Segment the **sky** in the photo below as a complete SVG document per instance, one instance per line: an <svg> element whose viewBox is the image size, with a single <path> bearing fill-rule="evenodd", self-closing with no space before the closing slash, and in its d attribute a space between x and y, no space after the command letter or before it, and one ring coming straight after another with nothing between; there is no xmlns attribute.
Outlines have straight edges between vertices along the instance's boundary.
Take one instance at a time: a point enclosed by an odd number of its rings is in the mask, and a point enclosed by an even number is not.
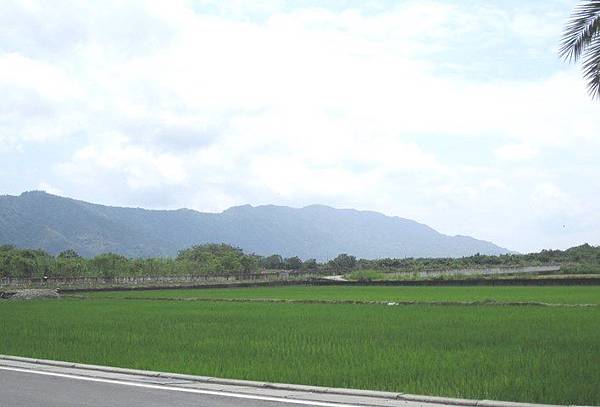
<svg viewBox="0 0 600 407"><path fill-rule="evenodd" d="M373 210L422 222L443 233L469 235L521 252L600 243L600 102L589 98L579 66L561 61L557 55L561 32L577 1L553 0L335 1L102 1L1 1L0 10L0 194L16 195L28 190L39 190L102 204L163 209L188 208L215 213L240 204L272 204L299 207L317 203L342 208Z"/></svg>

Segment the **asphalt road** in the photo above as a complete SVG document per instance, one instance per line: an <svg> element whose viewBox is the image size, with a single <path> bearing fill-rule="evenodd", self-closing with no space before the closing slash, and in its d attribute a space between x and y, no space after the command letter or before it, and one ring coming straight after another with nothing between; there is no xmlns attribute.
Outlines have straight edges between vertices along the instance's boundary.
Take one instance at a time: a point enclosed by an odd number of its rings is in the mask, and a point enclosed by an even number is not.
<svg viewBox="0 0 600 407"><path fill-rule="evenodd" d="M247 399L235 397L218 395L193 393L176 390L168 390L159 385L160 388L150 388L123 384L89 381L65 377L37 374L29 372L6 370L0 370L0 406L5 407L81 407L85 406L104 407L120 407L124 406L135 407L152 407L167 406L190 407L194 406L235 407L284 406L295 407L306 403L283 402L255 399Z"/></svg>
<svg viewBox="0 0 600 407"><path fill-rule="evenodd" d="M547 405L483 400L466 400L376 391L368 391L235 380L127 369L0 355L0 407L92 407L111 407L116 406L139 407L156 407L160 406L179 407L195 406L236 407L253 407L257 406L288 407L308 406L323 407L447 407L453 405L492 407L552 407Z"/></svg>
<svg viewBox="0 0 600 407"><path fill-rule="evenodd" d="M63 368L16 362L12 364L0 363L0 407L122 407L157 407L161 406L184 407L192 406L237 407L256 407L261 406L284 407L312 406L321 407L364 407L369 406L396 407L435 406L428 404L378 398L315 394L311 392L294 391L288 392L270 389L253 389L242 386L226 386L196 383L191 381L162 378L143 378L127 374L83 371L79 369Z"/></svg>
<svg viewBox="0 0 600 407"><path fill-rule="evenodd" d="M52 376L44 376L36 374L2 370L0 374L0 406L5 407L81 407L88 406L101 407L144 406L149 407L170 406L193 407L204 406L227 407L240 406L247 407L270 406L278 406L282 404L271 401L242 399L206 394L199 394L151 388L136 387L118 384L77 380L69 378ZM290 406L296 406L296 404L284 404Z"/></svg>

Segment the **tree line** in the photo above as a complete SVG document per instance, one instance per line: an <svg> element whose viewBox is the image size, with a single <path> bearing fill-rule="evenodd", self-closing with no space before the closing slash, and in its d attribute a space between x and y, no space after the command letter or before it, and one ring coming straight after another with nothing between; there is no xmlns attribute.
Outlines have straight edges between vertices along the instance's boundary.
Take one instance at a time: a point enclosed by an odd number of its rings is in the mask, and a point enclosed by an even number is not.
<svg viewBox="0 0 600 407"><path fill-rule="evenodd" d="M564 271L578 273L600 273L600 247L591 246L587 244L565 250L543 250L539 253L521 254L510 254L494 256L477 254L473 256L458 258L388 258L371 260L358 258L348 254L341 254L328 262L319 262L314 259L303 260L296 256L285 258L280 255L262 256L244 253L242 249L225 244L205 244L193 246L180 251L176 257L152 258L130 258L114 253L101 254L91 258L84 258L73 250L66 250L54 256L42 250L17 248L11 245L0 245L0 278L7 277L27 278L38 277L79 277L156 276L238 274L256 273L266 270L287 270L291 272L314 272L343 274L358 270L397 271L415 272L425 270L445 270L468 268L508 267L553 264L559 264L563 266Z"/></svg>

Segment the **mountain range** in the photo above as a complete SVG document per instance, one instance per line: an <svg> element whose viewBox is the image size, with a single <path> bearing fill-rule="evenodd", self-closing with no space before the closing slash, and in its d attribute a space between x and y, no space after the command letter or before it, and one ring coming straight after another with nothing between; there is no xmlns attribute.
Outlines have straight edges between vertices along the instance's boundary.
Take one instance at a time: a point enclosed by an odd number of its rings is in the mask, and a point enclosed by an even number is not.
<svg viewBox="0 0 600 407"><path fill-rule="evenodd" d="M428 226L408 219L387 216L376 212L334 208L321 205L312 205L301 208L269 205L255 207L248 205L232 207L220 213L204 213L189 209L169 210L153 210L106 206L53 195L40 191L31 191L18 196L0 195L0 244L10 244L24 248L39 248L54 254L67 249L73 249L83 256L90 257L107 251L134 257L174 256L180 250L196 244L215 242L235 245L247 252L262 255L280 254L285 257L298 256L303 259L314 258L321 261L330 259L341 253L352 254L359 258L458 257L476 254L504 254L510 252L492 243L465 236L450 236L442 234Z"/></svg>

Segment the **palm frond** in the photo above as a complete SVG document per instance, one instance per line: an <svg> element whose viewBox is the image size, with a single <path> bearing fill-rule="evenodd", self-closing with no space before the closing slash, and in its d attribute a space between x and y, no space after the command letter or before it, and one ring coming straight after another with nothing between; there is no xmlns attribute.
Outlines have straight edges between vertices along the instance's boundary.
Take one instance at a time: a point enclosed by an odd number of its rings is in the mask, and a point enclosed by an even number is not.
<svg viewBox="0 0 600 407"><path fill-rule="evenodd" d="M588 89L593 98L600 98L600 37L596 36L587 47L584 53L582 68L583 68L584 76L587 81Z"/></svg>
<svg viewBox="0 0 600 407"><path fill-rule="evenodd" d="M584 51L600 33L600 0L586 0L575 9L564 31L559 52L560 57L570 61L577 61L581 56Z"/></svg>

